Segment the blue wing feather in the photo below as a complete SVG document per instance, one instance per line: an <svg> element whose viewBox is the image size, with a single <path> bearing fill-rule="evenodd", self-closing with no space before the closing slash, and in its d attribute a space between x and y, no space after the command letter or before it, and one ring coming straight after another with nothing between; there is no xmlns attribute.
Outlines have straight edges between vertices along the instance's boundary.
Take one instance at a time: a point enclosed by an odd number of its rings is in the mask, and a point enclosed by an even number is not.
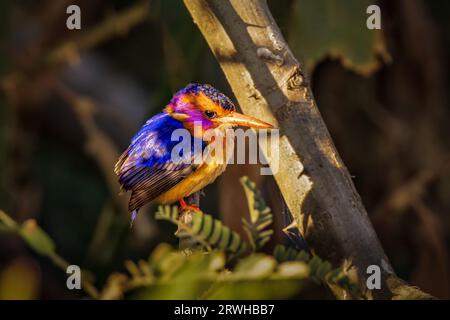
<svg viewBox="0 0 450 320"><path fill-rule="evenodd" d="M149 119L132 140L131 144L121 156L115 167L115 172L118 176L123 189L128 190L132 190L132 194L129 205L130 212L137 209L170 189L187 176L191 174L197 167L193 161L189 163L185 163L181 161L173 161L171 157L172 150L180 141L172 141L172 134L174 130L183 128L183 124L165 113L160 113ZM191 152L188 156L192 160L203 150L206 144L200 140L201 150L195 150L194 145L200 142L191 136Z"/></svg>

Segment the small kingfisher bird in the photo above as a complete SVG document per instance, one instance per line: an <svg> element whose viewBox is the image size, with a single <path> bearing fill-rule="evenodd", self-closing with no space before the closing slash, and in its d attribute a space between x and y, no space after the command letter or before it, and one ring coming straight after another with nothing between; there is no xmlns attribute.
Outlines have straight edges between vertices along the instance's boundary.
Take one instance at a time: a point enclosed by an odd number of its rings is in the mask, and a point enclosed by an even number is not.
<svg viewBox="0 0 450 320"><path fill-rule="evenodd" d="M226 96L210 85L193 83L188 85L176 93L163 111L148 120L132 140L130 145L123 153L114 167L122 190L131 191L128 209L132 215L131 220L132 224L142 206L152 201L161 204L168 204L179 201L182 210L188 207L196 207L185 203L184 198L202 189L207 185L211 183L225 170L227 162L222 159L214 159L214 154L210 161L193 161L199 157L198 153L203 152L210 142L205 139L203 133L210 129L218 130L225 135L227 129L237 126L242 126L256 128L274 128L270 124L249 116L236 112L233 102ZM172 141L172 134L175 130L185 128L190 133L192 150L188 156L192 161L172 160L171 153L172 149L179 141ZM201 150L196 150L192 147L200 141ZM199 131L194 126L200 127Z"/></svg>

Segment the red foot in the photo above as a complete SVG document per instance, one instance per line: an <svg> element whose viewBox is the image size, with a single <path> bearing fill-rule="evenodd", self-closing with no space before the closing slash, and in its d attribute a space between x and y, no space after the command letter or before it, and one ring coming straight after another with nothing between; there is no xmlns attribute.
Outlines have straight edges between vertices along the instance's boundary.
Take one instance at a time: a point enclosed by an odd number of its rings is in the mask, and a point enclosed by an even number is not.
<svg viewBox="0 0 450 320"><path fill-rule="evenodd" d="M195 211L202 212L200 208L196 205L192 204L187 204L184 199L185 198L181 198L179 201L180 203L180 207L181 211L191 210Z"/></svg>

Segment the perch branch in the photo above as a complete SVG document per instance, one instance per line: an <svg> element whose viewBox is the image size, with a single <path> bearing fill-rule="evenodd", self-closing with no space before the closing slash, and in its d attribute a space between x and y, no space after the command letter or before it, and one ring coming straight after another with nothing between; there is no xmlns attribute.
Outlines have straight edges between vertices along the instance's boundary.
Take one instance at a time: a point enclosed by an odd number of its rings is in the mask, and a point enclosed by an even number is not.
<svg viewBox="0 0 450 320"><path fill-rule="evenodd" d="M410 286L397 278L381 246L352 180L335 147L319 112L303 69L291 52L269 10L265 1L251 0L243 2L236 0L227 1L215 0L183 0L186 6L218 61L244 113L257 117L280 127L280 150L279 169L274 175L298 229L305 237L312 249L321 256L337 264L351 261L359 276L361 289L366 289L367 269L369 265L379 265L382 273L382 288L371 293L374 298L391 298L400 294L416 298L428 298L432 297Z"/></svg>
<svg viewBox="0 0 450 320"><path fill-rule="evenodd" d="M195 242L189 239L184 238L180 238L179 241L179 248L188 252L195 246ZM197 191L199 192L194 193L188 197L187 198L187 203L191 205L194 205L198 207L200 206L200 197L201 191ZM180 212L181 216L180 219L183 223L187 223L193 219L189 210Z"/></svg>

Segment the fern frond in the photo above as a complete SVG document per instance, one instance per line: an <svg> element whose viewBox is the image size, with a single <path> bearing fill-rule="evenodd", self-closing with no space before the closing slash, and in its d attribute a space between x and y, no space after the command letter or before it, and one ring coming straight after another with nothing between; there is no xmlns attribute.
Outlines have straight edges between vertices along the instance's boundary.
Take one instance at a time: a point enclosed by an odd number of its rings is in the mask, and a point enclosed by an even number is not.
<svg viewBox="0 0 450 320"><path fill-rule="evenodd" d="M175 235L179 238L188 238L201 245L209 251L213 249L219 249L237 256L241 255L247 250L247 243L241 239L239 235L226 226L219 220L214 218L210 215L194 211L185 212L184 214L190 217L184 221L178 217L178 208L173 209L169 206L160 206L155 214L155 218L159 220L165 220L177 225L178 229Z"/></svg>
<svg viewBox="0 0 450 320"><path fill-rule="evenodd" d="M273 220L271 209L266 205L261 193L254 182L245 176L240 179L240 181L245 191L248 203L250 215L250 220L243 219L243 223L244 229L248 235L249 240L253 251L256 251L263 247L270 239L274 231L266 228L272 224Z"/></svg>
<svg viewBox="0 0 450 320"><path fill-rule="evenodd" d="M317 283L323 282L332 285L336 285L355 296L359 295L358 290L346 272L344 267L334 268L330 262L326 261L315 255L311 257L311 255L305 251L299 251L291 247L286 247L282 245L277 245L274 250L273 255L279 264L280 263L292 261L300 261L305 263L308 265L310 273L309 275L310 279Z"/></svg>
<svg viewBox="0 0 450 320"><path fill-rule="evenodd" d="M290 261L299 261L308 262L310 259L310 255L305 251L299 251L294 248L281 245L277 245L274 250L273 255L276 260L281 263L281 262Z"/></svg>
<svg viewBox="0 0 450 320"><path fill-rule="evenodd" d="M155 213L155 219L160 220L165 220L177 225L179 222L179 218L178 207L176 206L167 206L169 205L164 206L160 205Z"/></svg>

